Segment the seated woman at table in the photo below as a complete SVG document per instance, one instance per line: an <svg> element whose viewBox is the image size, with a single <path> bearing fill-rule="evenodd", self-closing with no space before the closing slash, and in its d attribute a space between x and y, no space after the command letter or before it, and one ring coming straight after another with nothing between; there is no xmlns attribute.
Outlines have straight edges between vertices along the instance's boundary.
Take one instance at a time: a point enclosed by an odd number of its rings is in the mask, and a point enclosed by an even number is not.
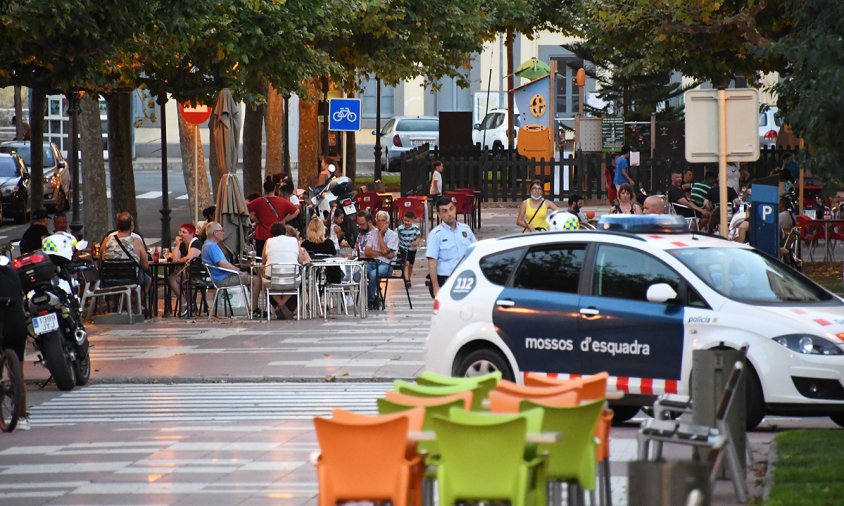
<svg viewBox="0 0 844 506"><path fill-rule="evenodd" d="M333 241L325 237L326 230L323 221L317 217L313 217L308 225L306 239L301 245L313 258L318 255L327 256L335 256L337 252ZM326 278L329 283L339 283L342 279L342 270L338 267L330 267L325 269Z"/></svg>
<svg viewBox="0 0 844 506"><path fill-rule="evenodd" d="M187 264L201 256L202 242L196 235L196 229L194 225L190 223L185 223L179 228L172 253L172 263L184 265L186 268L178 268L169 276L168 281L172 291L180 297L182 302L181 307L184 308L182 312L182 316L186 316L188 312L187 305L187 291L182 294L181 287L182 281L188 279Z"/></svg>
<svg viewBox="0 0 844 506"><path fill-rule="evenodd" d="M262 254L264 269L263 281L265 288L273 282L270 278L272 264L289 264L296 263L303 264L310 263L311 259L307 252L300 244L298 231L294 227L277 222L270 226L271 237L266 240ZM293 315L286 305L292 295L273 295L272 298L276 304L276 318L281 319L293 319Z"/></svg>

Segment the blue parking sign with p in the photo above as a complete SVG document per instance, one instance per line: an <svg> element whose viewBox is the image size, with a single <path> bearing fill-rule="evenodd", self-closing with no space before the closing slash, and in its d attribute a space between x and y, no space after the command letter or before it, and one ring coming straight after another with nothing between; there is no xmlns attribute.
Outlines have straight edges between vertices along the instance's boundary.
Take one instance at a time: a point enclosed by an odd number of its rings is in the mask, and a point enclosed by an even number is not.
<svg viewBox="0 0 844 506"><path fill-rule="evenodd" d="M361 127L361 103L360 99L329 99L329 131L358 131Z"/></svg>

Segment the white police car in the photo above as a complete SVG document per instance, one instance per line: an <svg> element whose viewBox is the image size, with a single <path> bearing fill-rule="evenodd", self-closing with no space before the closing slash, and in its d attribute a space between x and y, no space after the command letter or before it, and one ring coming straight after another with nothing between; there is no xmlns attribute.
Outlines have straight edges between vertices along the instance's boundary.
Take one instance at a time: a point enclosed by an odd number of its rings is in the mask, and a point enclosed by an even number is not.
<svg viewBox="0 0 844 506"><path fill-rule="evenodd" d="M829 416L841 426L844 420L844 301L800 274L751 247L712 236L689 234L681 217L662 216L604 216L597 231L548 232L481 241L472 247L438 294L426 347L426 366L436 372L461 376L499 370L508 378L521 381L526 372L537 371L564 378L606 370L611 374L610 387L627 392L622 405L615 406L617 419L628 419L660 393L688 393L693 349L724 347L736 349L748 343L748 426L755 427L766 414Z"/></svg>

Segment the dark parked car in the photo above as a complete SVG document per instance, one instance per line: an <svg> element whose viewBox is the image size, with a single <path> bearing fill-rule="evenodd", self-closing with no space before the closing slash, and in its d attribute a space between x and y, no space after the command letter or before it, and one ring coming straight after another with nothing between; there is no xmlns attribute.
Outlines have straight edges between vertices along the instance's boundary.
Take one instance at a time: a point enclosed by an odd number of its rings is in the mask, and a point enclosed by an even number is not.
<svg viewBox="0 0 844 506"><path fill-rule="evenodd" d="M2 213L1 217L13 217L17 221L24 221L27 215L29 202L29 172L21 157L13 153L0 153L0 203L2 203Z"/></svg>
<svg viewBox="0 0 844 506"><path fill-rule="evenodd" d="M51 212L62 212L68 208L71 180L67 165L58 147L53 143L44 143L43 147L44 151L44 207ZM0 153L16 152L23 160L27 167L31 170L31 153L29 141L10 141L0 144Z"/></svg>

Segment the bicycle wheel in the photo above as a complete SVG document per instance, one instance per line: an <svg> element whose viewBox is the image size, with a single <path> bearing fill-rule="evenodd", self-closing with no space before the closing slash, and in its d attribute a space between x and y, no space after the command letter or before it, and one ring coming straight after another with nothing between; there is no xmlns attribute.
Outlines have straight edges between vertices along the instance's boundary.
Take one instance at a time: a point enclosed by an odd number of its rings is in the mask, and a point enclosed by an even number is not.
<svg viewBox="0 0 844 506"><path fill-rule="evenodd" d="M0 430L7 432L13 431L16 427L21 410L21 401L23 388L21 366L16 354L11 350L3 350L2 356L0 356Z"/></svg>

